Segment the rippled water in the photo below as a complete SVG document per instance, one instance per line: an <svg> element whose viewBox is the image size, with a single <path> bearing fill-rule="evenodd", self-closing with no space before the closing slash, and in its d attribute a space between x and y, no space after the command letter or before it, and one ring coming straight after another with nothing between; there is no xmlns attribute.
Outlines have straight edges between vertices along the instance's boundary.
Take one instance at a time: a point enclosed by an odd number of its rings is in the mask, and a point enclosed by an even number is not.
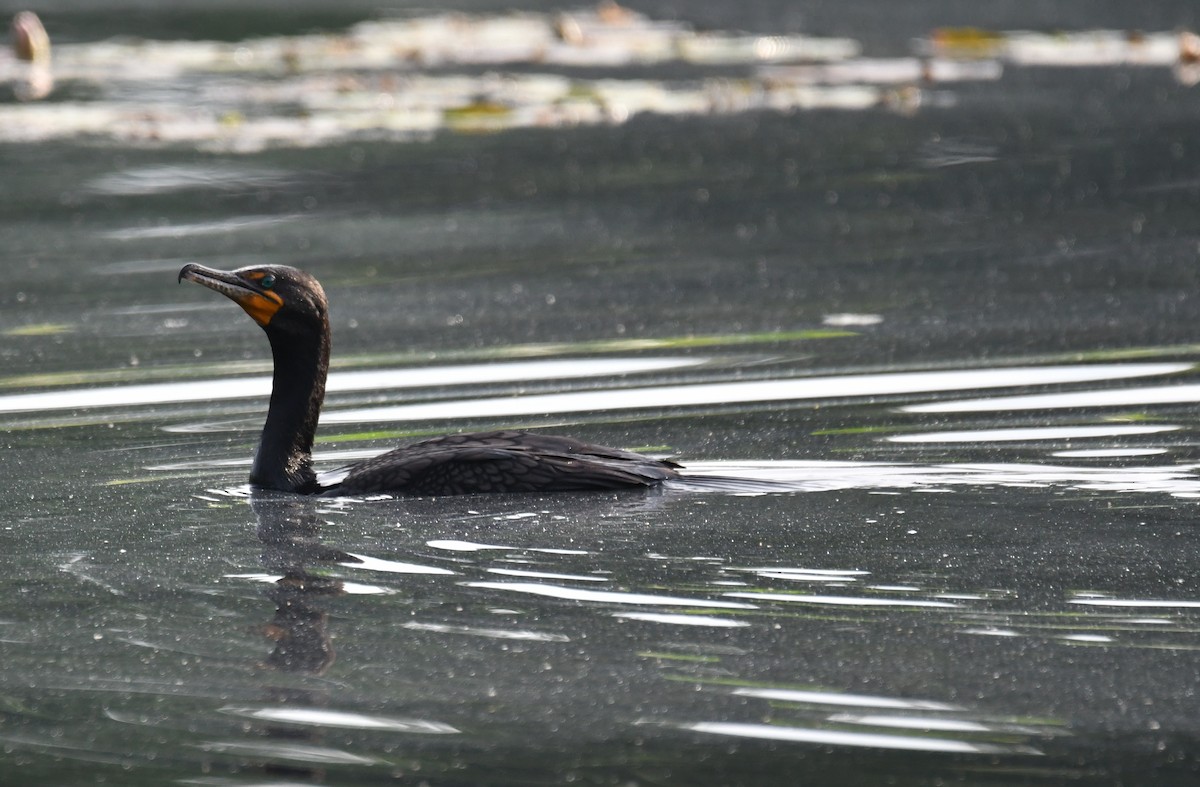
<svg viewBox="0 0 1200 787"><path fill-rule="evenodd" d="M889 5L862 31L829 9L749 4L742 27L720 3L679 9L661 30L796 35L855 40L863 53L818 76L908 98L829 108L727 106L483 133L450 122L417 139L371 132L296 142L282 133L246 147L71 131L0 146L0 430L6 599L0 610L0 781L17 784L738 783L1191 784L1200 769L1197 415L1197 100L1184 63L1151 59L1194 19L1188 5L1163 4L1141 19L1123 5L971 20L933 4L888 28ZM532 427L679 459L687 477L646 493L313 500L252 492L244 484L266 403L270 364L265 338L232 304L174 279L183 264L297 263L322 279L332 301L335 360L315 458L324 473L410 438L467 428ZM497 84L494 73L548 74L614 90L691 90L708 80L818 79L793 64L652 62L617 67L440 63L433 76ZM5 111L109 102L162 109L198 85L197 112L288 78L198 71L173 82L132 74L102 85L64 75L45 104L0 103ZM349 6L337 15L162 14L128 21L167 42L185 27L228 42L319 32L337 39L374 12ZM918 35L972 78L910 85ZM118 28L119 14L46 15L83 57L88 26ZM1002 32L1055 26L1079 34L1059 38ZM395 93L359 74L349 93ZM961 31L972 20L994 25L997 36Z"/></svg>

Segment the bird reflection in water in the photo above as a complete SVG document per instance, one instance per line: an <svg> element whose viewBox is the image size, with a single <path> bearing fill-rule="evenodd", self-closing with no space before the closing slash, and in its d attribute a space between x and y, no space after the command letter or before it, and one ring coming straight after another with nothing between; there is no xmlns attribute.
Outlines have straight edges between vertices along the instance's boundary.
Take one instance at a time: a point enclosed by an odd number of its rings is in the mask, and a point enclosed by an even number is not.
<svg viewBox="0 0 1200 787"><path fill-rule="evenodd" d="M274 648L262 663L264 667L281 672L317 676L324 675L335 661L335 653L328 630L329 613L323 606L328 599L346 594L343 584L338 578L322 576L308 569L311 564L358 563L359 559L321 542L319 534L321 522L314 500L293 495L256 490L249 500L257 520L257 535L262 545L261 563L269 573L283 575L264 592L275 605L275 615L261 628L265 636L274 642ZM268 689L264 700L272 706L289 705L311 708L329 705L327 693L294 687L277 686ZM262 731L266 737L289 744L319 745L324 737L320 727L265 724ZM304 777L313 782L324 781L324 769L303 763L276 761L263 763L263 771L274 776Z"/></svg>
<svg viewBox="0 0 1200 787"><path fill-rule="evenodd" d="M321 606L322 600L345 594L341 580L312 573L307 566L313 563L358 563L359 559L321 542L319 536L320 523L316 507L312 501L293 495L256 491L249 500L257 518L257 535L263 546L261 562L268 571L283 575L266 593L276 605L275 617L263 630L277 645L266 661L267 666L281 671L321 675L332 665L335 656L327 631L328 614Z"/></svg>

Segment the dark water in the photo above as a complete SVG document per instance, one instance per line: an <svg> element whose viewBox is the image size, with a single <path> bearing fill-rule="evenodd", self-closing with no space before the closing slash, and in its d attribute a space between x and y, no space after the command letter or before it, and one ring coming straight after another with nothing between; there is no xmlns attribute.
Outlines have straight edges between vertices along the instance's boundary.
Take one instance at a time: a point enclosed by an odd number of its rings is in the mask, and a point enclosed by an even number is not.
<svg viewBox="0 0 1200 787"><path fill-rule="evenodd" d="M13 784L738 783L1193 784L1200 769L1197 401L1198 90L1167 65L1005 66L999 79L933 85L918 107L638 115L620 123L468 133L439 129L417 142L366 135L311 146L265 145L253 152L70 134L0 146L0 418L4 608L0 609L0 781ZM319 501L249 494L243 485L266 404L267 342L232 304L174 279L185 260L216 266L295 263L323 280L333 307L335 367L317 454L324 470L411 436L468 428L541 428L681 459L691 480L649 493ZM1168 31L1195 21L1189 5L1061 4L965 20L935 4L889 29L886 14L860 36L866 55L898 54L932 25ZM100 4L80 17L66 5L45 15L72 42L131 23L160 38L287 34L356 23L371 9L221 12L193 9L130 20ZM752 3L741 26L722 5L662 11L703 28L856 35L848 20L818 3L808 15ZM110 91L134 103L207 87L175 84L59 85L48 103L100 101ZM616 72L631 78L702 78L704 68L671 64Z"/></svg>

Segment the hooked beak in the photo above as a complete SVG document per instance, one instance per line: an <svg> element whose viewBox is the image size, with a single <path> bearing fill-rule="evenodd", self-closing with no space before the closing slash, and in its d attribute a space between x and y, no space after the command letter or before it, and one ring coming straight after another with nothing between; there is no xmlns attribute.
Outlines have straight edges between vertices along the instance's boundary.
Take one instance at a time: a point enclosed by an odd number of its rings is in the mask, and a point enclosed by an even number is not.
<svg viewBox="0 0 1200 787"><path fill-rule="evenodd" d="M189 263L180 270L177 281L190 280L224 295L238 304L259 326L266 327L283 304L282 298L276 293L256 288L253 282L243 278L235 272L217 270L193 263Z"/></svg>

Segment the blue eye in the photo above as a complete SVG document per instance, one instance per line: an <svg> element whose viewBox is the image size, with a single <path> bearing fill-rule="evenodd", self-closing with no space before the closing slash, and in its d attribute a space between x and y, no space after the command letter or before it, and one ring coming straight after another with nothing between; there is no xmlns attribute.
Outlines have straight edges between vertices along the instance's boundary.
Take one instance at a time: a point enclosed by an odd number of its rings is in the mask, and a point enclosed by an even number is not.
<svg viewBox="0 0 1200 787"><path fill-rule="evenodd" d="M275 282L275 278L273 275L267 274L260 279L259 283L262 288L266 289L270 289Z"/></svg>

